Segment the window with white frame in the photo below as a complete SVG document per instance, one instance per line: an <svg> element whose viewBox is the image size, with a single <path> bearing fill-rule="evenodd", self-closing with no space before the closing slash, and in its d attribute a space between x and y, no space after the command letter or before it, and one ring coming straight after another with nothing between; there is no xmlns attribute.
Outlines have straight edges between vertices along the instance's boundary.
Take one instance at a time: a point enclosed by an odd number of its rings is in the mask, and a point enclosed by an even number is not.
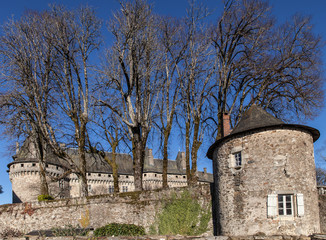
<svg viewBox="0 0 326 240"><path fill-rule="evenodd" d="M304 205L303 194L299 193L297 194L272 194L268 195L267 204L267 211L268 217L300 217L304 216Z"/></svg>
<svg viewBox="0 0 326 240"><path fill-rule="evenodd" d="M109 186L109 193L113 193L114 191L114 186Z"/></svg>
<svg viewBox="0 0 326 240"><path fill-rule="evenodd" d="M278 212L279 216L292 216L293 214L293 195L289 194L279 194L278 197Z"/></svg>
<svg viewBox="0 0 326 240"><path fill-rule="evenodd" d="M128 192L128 186L123 186L122 192Z"/></svg>

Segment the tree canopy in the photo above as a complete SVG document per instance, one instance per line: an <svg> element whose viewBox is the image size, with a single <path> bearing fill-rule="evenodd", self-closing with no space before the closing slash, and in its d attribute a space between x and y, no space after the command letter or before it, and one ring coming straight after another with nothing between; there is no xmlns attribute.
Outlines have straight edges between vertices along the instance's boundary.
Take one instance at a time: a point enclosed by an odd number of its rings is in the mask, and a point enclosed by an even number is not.
<svg viewBox="0 0 326 240"><path fill-rule="evenodd" d="M133 156L134 165L135 189L141 191L145 150L149 143L151 134L159 136L161 144L151 144L163 152L163 187L167 187L167 173L171 133L180 133L186 154L186 171L188 184L196 184L198 153L204 140L209 143L223 136L223 114L228 113L231 117L231 123L234 127L244 111L255 103L282 120L309 119L317 115L323 103L324 97L320 50L322 46L321 38L313 31L310 17L297 15L282 24L277 23L267 2L260 0L226 0L220 15L209 12L206 7L191 0L186 16L178 18L167 17L154 13L151 5L144 0L121 1L120 6L108 20L107 29L102 31L101 22L91 7L69 10L61 6L53 6L47 11L28 11L22 18L4 23L0 42L1 78L0 109L1 123L6 127L7 133L21 139L32 136L39 145L38 157L44 166L43 149L49 149L70 165L80 182L80 196L87 196L86 154L91 152L105 158L99 146L109 145L108 149L115 153L121 145L128 146ZM77 149L78 160L73 160L59 143L64 142ZM105 51L99 51L103 34L110 34L112 42ZM105 159L113 168L117 167L113 159ZM212 23L206 19L209 15L215 19ZM117 175L115 171L115 185L118 190Z"/></svg>

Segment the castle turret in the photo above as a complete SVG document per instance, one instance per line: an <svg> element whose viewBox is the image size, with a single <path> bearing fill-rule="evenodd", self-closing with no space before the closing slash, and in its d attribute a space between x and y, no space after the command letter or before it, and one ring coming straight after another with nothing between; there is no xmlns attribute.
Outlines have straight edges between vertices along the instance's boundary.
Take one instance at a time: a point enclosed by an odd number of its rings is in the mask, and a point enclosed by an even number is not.
<svg viewBox="0 0 326 240"><path fill-rule="evenodd" d="M317 140L319 136L318 130L306 126L291 124L286 124L254 104L243 116L238 124L229 135L215 142L209 149L207 155L213 161L214 183L218 194L215 206L217 210L217 234L226 235L254 235L260 232L270 235L309 235L320 231L318 201L315 170L313 142Z"/></svg>

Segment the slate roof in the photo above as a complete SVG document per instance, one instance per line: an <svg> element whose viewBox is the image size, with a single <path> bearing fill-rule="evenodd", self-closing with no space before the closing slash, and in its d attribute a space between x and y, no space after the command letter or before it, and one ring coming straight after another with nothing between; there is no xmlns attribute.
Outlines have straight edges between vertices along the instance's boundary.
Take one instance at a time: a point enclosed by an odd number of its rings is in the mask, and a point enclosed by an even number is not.
<svg viewBox="0 0 326 240"><path fill-rule="evenodd" d="M255 104L253 105L252 105L250 109L245 112L241 118L241 119L234 129L232 130L230 134L233 134L243 132L254 129L265 127L278 125L282 124L286 124L283 121L273 116Z"/></svg>
<svg viewBox="0 0 326 240"><path fill-rule="evenodd" d="M112 169L108 163L103 159L95 154L86 153L86 166L87 172L92 173L112 173ZM32 154L32 143L27 139L24 143L20 150L18 154L13 157L14 161L8 164L8 168L15 163L34 162L38 162L37 158ZM116 157L116 161L118 166L118 174L127 175L133 175L133 161L131 155L122 153L117 153ZM55 165L69 169L70 167L67 162L62 160L55 155L50 151L47 152L46 163ZM145 163L143 171L145 173L151 172L158 173L162 173L163 159L154 159L154 165L149 165ZM177 162L173 160L169 160L168 165L168 174L185 175L186 173L185 169L178 168ZM74 148L67 148L66 151L72 158L77 163L78 154L78 150ZM207 182L213 182L213 178L212 174L199 174L199 180ZM106 153L111 160L112 153Z"/></svg>
<svg viewBox="0 0 326 240"><path fill-rule="evenodd" d="M320 134L318 130L314 128L302 125L294 124L287 124L267 112L260 107L254 104L244 113L241 119L234 129L232 130L230 134L218 140L213 144L210 147L207 152L207 157L211 159L213 158L213 153L216 147L222 142L234 136L253 130L264 130L270 128L291 128L302 129L307 131L311 133L314 142L319 138Z"/></svg>

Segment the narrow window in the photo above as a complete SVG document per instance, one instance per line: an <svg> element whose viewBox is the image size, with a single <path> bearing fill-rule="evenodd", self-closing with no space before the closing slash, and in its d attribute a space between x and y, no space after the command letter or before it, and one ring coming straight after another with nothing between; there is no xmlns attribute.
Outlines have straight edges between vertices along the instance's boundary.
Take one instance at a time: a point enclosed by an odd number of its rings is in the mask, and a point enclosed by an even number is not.
<svg viewBox="0 0 326 240"><path fill-rule="evenodd" d="M91 191L91 185L88 185L88 191Z"/></svg>
<svg viewBox="0 0 326 240"><path fill-rule="evenodd" d="M123 192L128 192L128 186L123 186L122 191Z"/></svg>
<svg viewBox="0 0 326 240"><path fill-rule="evenodd" d="M148 174L144 174L145 178L147 175Z"/></svg>
<svg viewBox="0 0 326 240"><path fill-rule="evenodd" d="M21 164L21 167L24 167L24 164Z"/></svg>
<svg viewBox="0 0 326 240"><path fill-rule="evenodd" d="M91 176L91 173L88 173L88 176Z"/></svg>
<svg viewBox="0 0 326 240"><path fill-rule="evenodd" d="M114 191L114 187L113 186L109 186L109 193L113 193Z"/></svg>
<svg viewBox="0 0 326 240"><path fill-rule="evenodd" d="M186 177L187 176L183 176L184 180Z"/></svg>
<svg viewBox="0 0 326 240"><path fill-rule="evenodd" d="M126 174L126 178L129 178L128 174L127 176Z"/></svg>
<svg viewBox="0 0 326 240"><path fill-rule="evenodd" d="M98 174L99 178L101 175L102 174Z"/></svg>
<svg viewBox="0 0 326 240"><path fill-rule="evenodd" d="M59 187L60 189L64 189L64 180L61 179L59 182Z"/></svg>
<svg viewBox="0 0 326 240"><path fill-rule="evenodd" d="M280 216L292 216L293 214L293 195L287 194L282 194L278 195L278 211Z"/></svg>
<svg viewBox="0 0 326 240"><path fill-rule="evenodd" d="M33 168L35 166L37 165L34 163L32 163Z"/></svg>
<svg viewBox="0 0 326 240"><path fill-rule="evenodd" d="M234 155L235 165L236 168L240 168L242 165L242 161L241 152L237 152L232 155Z"/></svg>
<svg viewBox="0 0 326 240"><path fill-rule="evenodd" d="M110 173L108 176L109 177L111 177Z"/></svg>
<svg viewBox="0 0 326 240"><path fill-rule="evenodd" d="M155 177L157 177L157 174L155 174Z"/></svg>

